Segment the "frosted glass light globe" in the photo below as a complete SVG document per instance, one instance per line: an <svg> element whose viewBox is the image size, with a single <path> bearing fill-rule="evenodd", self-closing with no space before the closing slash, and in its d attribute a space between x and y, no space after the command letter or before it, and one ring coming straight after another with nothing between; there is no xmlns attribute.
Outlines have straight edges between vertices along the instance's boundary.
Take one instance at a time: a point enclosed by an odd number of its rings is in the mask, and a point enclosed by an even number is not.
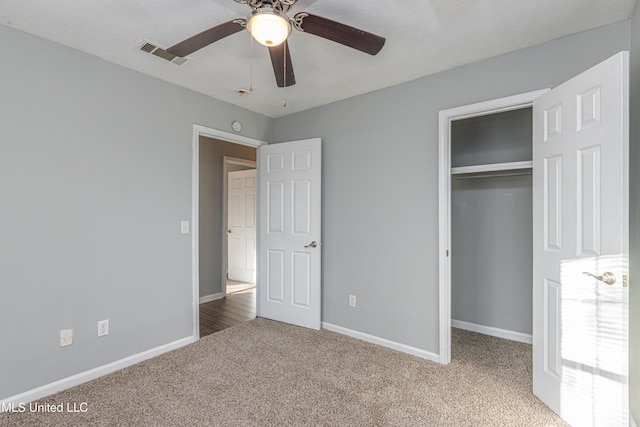
<svg viewBox="0 0 640 427"><path fill-rule="evenodd" d="M256 41L268 47L278 46L286 40L291 31L291 26L288 20L277 11L270 8L262 8L251 13L247 21L247 29Z"/></svg>

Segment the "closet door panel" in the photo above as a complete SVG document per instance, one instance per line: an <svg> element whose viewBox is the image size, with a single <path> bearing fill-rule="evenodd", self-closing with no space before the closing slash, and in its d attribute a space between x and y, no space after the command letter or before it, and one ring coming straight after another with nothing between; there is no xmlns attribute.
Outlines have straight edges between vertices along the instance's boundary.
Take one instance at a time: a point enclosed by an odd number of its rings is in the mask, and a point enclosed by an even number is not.
<svg viewBox="0 0 640 427"><path fill-rule="evenodd" d="M601 208L600 185L601 163L601 148L598 146L577 151L577 185L578 189L577 194L577 246L578 256L598 256L601 252L601 243L600 239L601 233Z"/></svg>
<svg viewBox="0 0 640 427"><path fill-rule="evenodd" d="M561 251L562 247L562 156L553 156L544 159L544 227L545 249L549 251Z"/></svg>

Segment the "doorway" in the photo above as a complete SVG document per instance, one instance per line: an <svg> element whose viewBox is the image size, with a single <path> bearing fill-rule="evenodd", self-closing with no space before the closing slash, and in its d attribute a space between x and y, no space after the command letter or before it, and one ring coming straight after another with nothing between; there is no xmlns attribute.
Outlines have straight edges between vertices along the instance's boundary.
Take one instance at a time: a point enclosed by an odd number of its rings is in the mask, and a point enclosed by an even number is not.
<svg viewBox="0 0 640 427"><path fill-rule="evenodd" d="M225 164L223 151L230 157L239 158L248 157L240 153L253 152L253 157L246 160L255 162L257 148L266 144L266 142L220 130L194 125L193 129L192 146L193 153L192 164L192 287L193 301L193 340L200 338L200 304L223 298L226 290L226 235L223 231L226 225L226 215L223 210L223 197L227 195L223 186L224 176L223 172ZM215 210L216 221L211 221L203 215L203 210ZM227 151L209 150L215 143L217 148L224 146ZM209 186L212 190L207 192L205 186ZM213 155L204 151L214 151Z"/></svg>
<svg viewBox="0 0 640 427"><path fill-rule="evenodd" d="M439 202L440 234L439 239L440 255L439 259L440 275L439 287L440 327L440 363L447 364L451 362L451 328L453 323L457 326L471 330L476 323L460 321L452 322L452 248L452 202L452 193L454 189L465 191L475 187L491 191L500 190L501 184L496 182L498 176L521 174L531 170L532 161L517 158L492 160L484 159L480 165L462 163L458 168L452 168L452 150L453 122L503 113L513 112L530 108L535 99L548 91L544 90L441 111L439 119L440 127L440 175ZM527 341L528 337L511 334L504 337L505 328L495 328L489 329L475 328L475 332L487 333L505 338ZM468 178L481 176L485 181L468 179L467 184L453 186L452 176ZM520 188L517 194L523 193Z"/></svg>
<svg viewBox="0 0 640 427"><path fill-rule="evenodd" d="M533 229L532 176L532 107L517 109L451 121L451 315L452 327L532 344Z"/></svg>

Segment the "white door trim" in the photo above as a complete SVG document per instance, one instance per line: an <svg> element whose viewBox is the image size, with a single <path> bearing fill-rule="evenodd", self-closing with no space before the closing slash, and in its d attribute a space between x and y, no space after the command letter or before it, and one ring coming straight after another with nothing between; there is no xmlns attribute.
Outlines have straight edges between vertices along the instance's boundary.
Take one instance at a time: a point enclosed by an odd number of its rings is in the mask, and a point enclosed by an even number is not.
<svg viewBox="0 0 640 427"><path fill-rule="evenodd" d="M549 88L517 95L439 111L439 362L443 364L449 364L451 360L451 267L449 254L451 234L451 211L450 207L451 199L450 189L451 169L450 151L451 143L451 121L519 109L531 106L534 99L549 91Z"/></svg>
<svg viewBox="0 0 640 427"><path fill-rule="evenodd" d="M193 341L199 340L199 245L198 237L199 229L199 142L201 136L208 137L228 142L258 148L259 146L266 145L266 141L251 138L216 129L194 124L192 134L192 204L191 227L192 285L193 337ZM259 302L256 300L256 309L258 309Z"/></svg>
<svg viewBox="0 0 640 427"><path fill-rule="evenodd" d="M228 156L223 156L223 201L222 242L222 272L221 270L222 295L226 297L226 285L228 265L228 236L227 232L228 228L228 178L228 169L229 165L237 165L256 168L256 161L254 161Z"/></svg>

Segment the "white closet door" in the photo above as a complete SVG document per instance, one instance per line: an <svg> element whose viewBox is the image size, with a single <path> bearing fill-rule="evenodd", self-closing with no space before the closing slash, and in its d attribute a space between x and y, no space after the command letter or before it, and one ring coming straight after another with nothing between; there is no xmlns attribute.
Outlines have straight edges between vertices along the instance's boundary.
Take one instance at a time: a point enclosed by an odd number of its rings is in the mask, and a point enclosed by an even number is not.
<svg viewBox="0 0 640 427"><path fill-rule="evenodd" d="M628 290L625 279L628 271L628 53L622 52L561 85L534 101L534 332L534 394L571 424L577 426L628 426Z"/></svg>

